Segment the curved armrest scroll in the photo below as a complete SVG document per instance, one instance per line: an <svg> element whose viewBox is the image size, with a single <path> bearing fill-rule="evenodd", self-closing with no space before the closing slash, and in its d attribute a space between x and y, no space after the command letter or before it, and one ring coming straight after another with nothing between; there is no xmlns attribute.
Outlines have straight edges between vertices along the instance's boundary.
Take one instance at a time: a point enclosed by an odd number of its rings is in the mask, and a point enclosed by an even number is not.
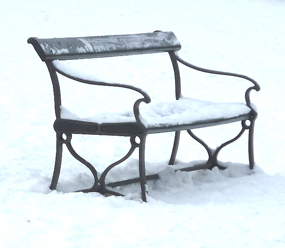
<svg viewBox="0 0 285 248"><path fill-rule="evenodd" d="M151 99L149 98L140 98L142 99L138 99L135 103L133 107L133 110L135 118L137 122L144 126L141 121L139 117L140 115L139 107L142 102L149 103L151 102Z"/></svg>

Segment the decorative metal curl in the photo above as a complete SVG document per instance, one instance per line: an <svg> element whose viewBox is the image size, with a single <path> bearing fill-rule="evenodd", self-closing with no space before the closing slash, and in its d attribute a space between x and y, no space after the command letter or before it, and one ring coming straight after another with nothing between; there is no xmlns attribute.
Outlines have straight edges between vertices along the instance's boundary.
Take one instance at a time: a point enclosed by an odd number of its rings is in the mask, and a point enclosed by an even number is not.
<svg viewBox="0 0 285 248"><path fill-rule="evenodd" d="M72 134L67 133L63 133L59 135L59 140L61 144L65 144L72 156L87 167L91 172L94 178L94 183L92 187L87 189L79 190L76 192L85 192L83 193L92 192L98 192L105 195L110 195L123 196L120 193L106 188L106 186L114 187L127 184L135 182L138 182L142 180L141 177L128 180L125 180L114 183L111 183L106 185L105 180L107 175L111 169L120 164L129 158L133 153L136 148L141 147L143 142L138 143L135 139L139 136L132 136L130 139L131 147L125 156L108 166L98 178L98 174L96 170L93 165L83 158L76 152L71 144ZM149 179L156 179L157 175L149 177ZM148 192L141 192L145 195ZM140 164L140 170L143 165ZM61 169L57 167L57 171ZM67 136L64 139L63 135ZM147 198L144 195L143 199ZM59 177L59 172L58 175ZM55 188L56 184L54 187Z"/></svg>
<svg viewBox="0 0 285 248"><path fill-rule="evenodd" d="M241 137L244 132L246 129L250 129L252 124L252 122L250 126L246 125L245 121L242 121L242 128L240 132L233 138L223 143L215 149L210 148L204 141L196 136L191 130L187 130L187 131L191 137L201 144L206 150L208 154L208 161L205 163L209 165L209 169L211 169L216 166L221 169L225 169L225 167L220 165L219 166L218 160L217 158L220 151L226 146L232 143Z"/></svg>
<svg viewBox="0 0 285 248"><path fill-rule="evenodd" d="M98 177L97 172L93 165L86 160L77 153L74 149L71 144L72 134L64 134L67 136L66 140L63 141L63 143L65 143L68 149L72 156L87 167L91 172L94 178L94 184L92 187L93 191L98 191L100 190L100 186ZM81 190L82 192L86 192L86 190Z"/></svg>
<svg viewBox="0 0 285 248"><path fill-rule="evenodd" d="M131 147L127 154L124 157L108 166L101 175L100 178L99 182L101 187L100 193L105 194L120 195L122 195L114 191L109 190L106 188L105 179L110 170L114 167L128 159L133 153L134 151L138 146L139 145L135 142L135 138L137 137L131 137L130 141L131 143Z"/></svg>

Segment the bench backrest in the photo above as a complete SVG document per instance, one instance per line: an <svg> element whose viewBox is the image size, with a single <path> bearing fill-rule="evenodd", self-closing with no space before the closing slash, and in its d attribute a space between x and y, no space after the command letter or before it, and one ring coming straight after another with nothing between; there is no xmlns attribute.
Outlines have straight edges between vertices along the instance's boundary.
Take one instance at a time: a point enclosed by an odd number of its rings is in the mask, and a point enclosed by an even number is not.
<svg viewBox="0 0 285 248"><path fill-rule="evenodd" d="M65 60L91 58L97 58L129 55L153 53L166 52L174 52L181 49L181 45L173 32L162 32L158 32L137 34L119 35L85 37L63 38L41 39L32 37L28 39L28 43L32 44L40 57L42 61Z"/></svg>

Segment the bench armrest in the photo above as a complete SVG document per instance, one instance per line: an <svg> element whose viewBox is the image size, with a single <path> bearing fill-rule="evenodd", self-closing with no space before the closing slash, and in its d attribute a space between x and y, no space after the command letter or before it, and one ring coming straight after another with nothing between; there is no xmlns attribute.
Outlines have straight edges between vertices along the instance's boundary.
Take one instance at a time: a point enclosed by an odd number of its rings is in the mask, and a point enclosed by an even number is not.
<svg viewBox="0 0 285 248"><path fill-rule="evenodd" d="M73 74L73 76L71 71L67 71L64 67L60 66L60 61L53 61L52 64L53 68L60 74L66 77L79 82L93 85L104 86L116 87L129 89L138 92L144 97L137 100L136 101L133 106L133 110L135 118L137 122L143 125L139 117L140 116L139 105L143 102L148 103L152 102L150 97L146 92L139 88L135 87L131 85L115 83L111 83L100 81L93 80L85 78L79 75Z"/></svg>
<svg viewBox="0 0 285 248"><path fill-rule="evenodd" d="M257 91L261 90L259 85L256 81L249 77L244 75L234 73L226 72L219 71L202 68L189 63L182 59L176 54L176 57L177 61L178 61L186 66L199 71L207 73L221 75L237 77L245 79L253 83L254 86L251 87L246 90L245 95L245 99L247 106L253 110L254 112L256 111L252 108L250 98L250 93L253 89Z"/></svg>

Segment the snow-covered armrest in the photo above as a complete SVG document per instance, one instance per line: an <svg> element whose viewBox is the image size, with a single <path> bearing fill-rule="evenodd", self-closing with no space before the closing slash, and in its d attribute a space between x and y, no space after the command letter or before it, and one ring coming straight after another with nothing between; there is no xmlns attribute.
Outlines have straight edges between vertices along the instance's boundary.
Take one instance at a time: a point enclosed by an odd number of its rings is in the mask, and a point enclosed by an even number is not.
<svg viewBox="0 0 285 248"><path fill-rule="evenodd" d="M202 68L189 63L190 62L187 62L181 58L176 54L175 54L177 61L178 61L184 65L193 69L203 72L207 73L220 75L229 76L235 77L242 78L251 82L254 86L247 89L245 93L245 100L248 107L255 111L255 110L251 103L250 98L250 93L253 89L257 91L261 90L260 89L260 87L258 83L253 79L247 76L240 74L233 73L227 72L218 71L209 69Z"/></svg>

